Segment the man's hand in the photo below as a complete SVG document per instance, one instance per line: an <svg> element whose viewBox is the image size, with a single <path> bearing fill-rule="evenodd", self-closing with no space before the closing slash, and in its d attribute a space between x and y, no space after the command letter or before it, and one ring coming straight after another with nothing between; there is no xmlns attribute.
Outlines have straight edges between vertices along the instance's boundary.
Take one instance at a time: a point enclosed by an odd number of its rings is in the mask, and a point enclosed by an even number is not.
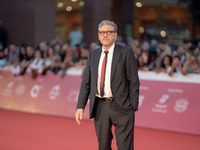
<svg viewBox="0 0 200 150"><path fill-rule="evenodd" d="M77 109L75 115L76 122L77 122L79 126L81 123L81 122L83 115L83 109Z"/></svg>

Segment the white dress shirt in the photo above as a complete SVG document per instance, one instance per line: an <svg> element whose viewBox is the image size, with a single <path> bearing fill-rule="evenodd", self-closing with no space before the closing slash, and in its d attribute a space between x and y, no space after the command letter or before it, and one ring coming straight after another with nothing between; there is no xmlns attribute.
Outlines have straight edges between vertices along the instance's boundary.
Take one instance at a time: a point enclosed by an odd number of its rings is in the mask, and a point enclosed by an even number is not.
<svg viewBox="0 0 200 150"><path fill-rule="evenodd" d="M111 67L113 55L115 44L113 44L111 48L107 51L109 51L107 55L107 62L106 67L105 78L104 82L105 80L104 89L104 96L102 97L112 97L112 93L110 84L111 80L110 82L111 76ZM96 96L101 97L100 94L100 87L101 75L101 71L103 60L105 56L105 52L104 54L105 49L102 48L102 50L99 62L98 70L97 85L97 92Z"/></svg>

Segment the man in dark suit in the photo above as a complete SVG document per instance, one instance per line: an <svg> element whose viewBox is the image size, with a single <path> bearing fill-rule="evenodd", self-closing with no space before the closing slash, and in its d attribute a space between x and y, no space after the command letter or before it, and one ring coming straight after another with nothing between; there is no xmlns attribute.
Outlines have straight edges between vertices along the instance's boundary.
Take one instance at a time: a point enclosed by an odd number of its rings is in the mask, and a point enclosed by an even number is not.
<svg viewBox="0 0 200 150"><path fill-rule="evenodd" d="M138 110L139 88L139 83L138 72L134 54L131 48L126 47L115 43L117 36L117 27L115 23L108 20L104 20L99 24L98 31L98 36L101 43L102 47L91 51L89 55L87 64L83 74L83 79L81 85L75 117L78 124L80 125L80 120L82 120L83 111L87 103L89 96L90 102L90 118L94 118L95 128L96 133L99 145L99 150L111 150L111 142L113 137L111 128L113 124L115 127L115 131L116 139L118 150L133 150L134 148L133 140L134 130L135 113L134 112Z"/></svg>

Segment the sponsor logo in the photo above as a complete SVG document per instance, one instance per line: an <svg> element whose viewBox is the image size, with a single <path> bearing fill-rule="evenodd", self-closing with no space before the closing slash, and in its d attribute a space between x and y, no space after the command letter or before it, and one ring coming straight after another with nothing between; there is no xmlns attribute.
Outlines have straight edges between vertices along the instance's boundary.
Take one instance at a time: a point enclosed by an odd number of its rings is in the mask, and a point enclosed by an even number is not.
<svg viewBox="0 0 200 150"><path fill-rule="evenodd" d="M20 96L21 95L25 92L25 88L26 88L24 84L20 84L19 86L18 84L16 91L16 95Z"/></svg>
<svg viewBox="0 0 200 150"><path fill-rule="evenodd" d="M49 97L51 100L55 100L60 94L60 85L57 85L55 86L51 89L49 93Z"/></svg>
<svg viewBox="0 0 200 150"><path fill-rule="evenodd" d="M175 104L174 109L177 113L182 113L186 111L188 107L189 103L190 102L186 99L182 98L182 99L177 100Z"/></svg>
<svg viewBox="0 0 200 150"><path fill-rule="evenodd" d="M12 94L12 88L14 84L14 82L12 81L10 81L2 93L3 96L11 96Z"/></svg>
<svg viewBox="0 0 200 150"><path fill-rule="evenodd" d="M163 96L159 99L158 103L155 104L154 108L152 108L152 112L163 113L167 113L167 106L166 101L168 100L169 96L168 94L166 94L162 95Z"/></svg>
<svg viewBox="0 0 200 150"><path fill-rule="evenodd" d="M39 94L40 90L42 87L38 85L34 85L31 90L30 94L32 98L37 98Z"/></svg>
<svg viewBox="0 0 200 150"><path fill-rule="evenodd" d="M183 93L184 92L183 89L170 89L170 88L166 90L170 93Z"/></svg>

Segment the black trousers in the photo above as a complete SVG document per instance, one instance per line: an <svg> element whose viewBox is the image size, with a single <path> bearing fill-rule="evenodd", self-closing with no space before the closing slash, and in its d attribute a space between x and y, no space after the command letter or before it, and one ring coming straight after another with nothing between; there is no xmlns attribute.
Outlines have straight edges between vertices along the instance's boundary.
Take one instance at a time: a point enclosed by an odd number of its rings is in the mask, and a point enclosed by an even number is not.
<svg viewBox="0 0 200 150"><path fill-rule="evenodd" d="M113 137L112 131L111 129L113 124L115 127L115 133L118 150L133 150L134 148L134 130L135 114L133 110L131 109L127 109L123 108L116 103L115 102L97 101L96 114L94 119L95 129L98 141L99 146L99 150L112 150L111 145L111 144Z"/></svg>

